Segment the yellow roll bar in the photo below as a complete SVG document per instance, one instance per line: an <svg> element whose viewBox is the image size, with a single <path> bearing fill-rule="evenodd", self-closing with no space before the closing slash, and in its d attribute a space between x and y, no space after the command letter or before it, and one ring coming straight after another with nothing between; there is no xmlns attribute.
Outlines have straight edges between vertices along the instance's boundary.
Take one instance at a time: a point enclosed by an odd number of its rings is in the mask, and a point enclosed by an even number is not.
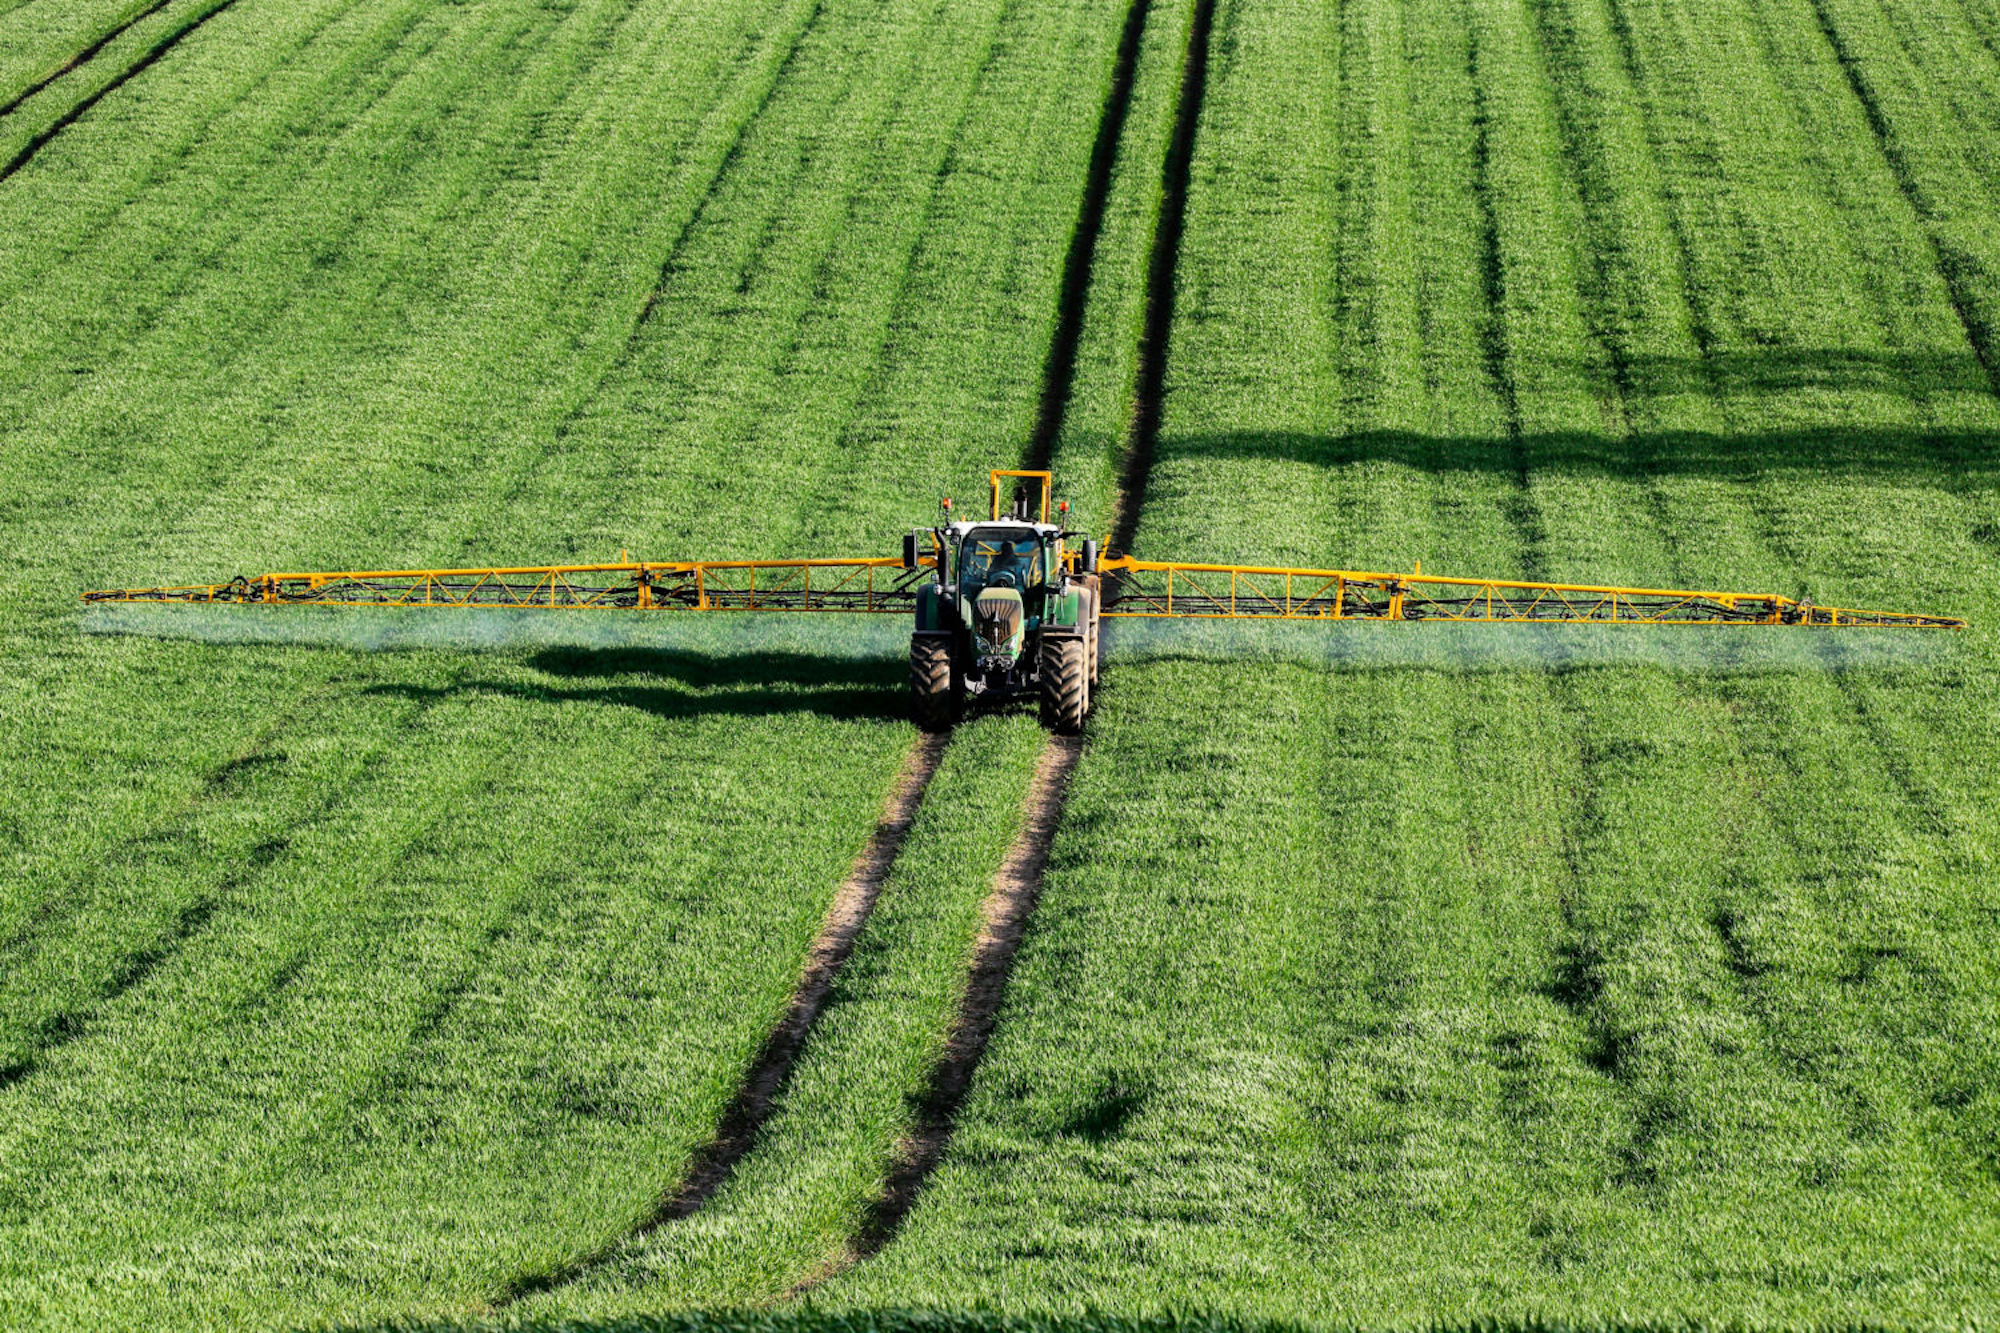
<svg viewBox="0 0 2000 1333"><path fill-rule="evenodd" d="M989 475L990 493L990 516L994 521L1001 518L1000 490L1002 478L1021 479L1038 479L1041 483L1039 490L1040 510L1039 522L1046 524L1048 520L1052 485L1052 473L1045 470L992 470Z"/></svg>

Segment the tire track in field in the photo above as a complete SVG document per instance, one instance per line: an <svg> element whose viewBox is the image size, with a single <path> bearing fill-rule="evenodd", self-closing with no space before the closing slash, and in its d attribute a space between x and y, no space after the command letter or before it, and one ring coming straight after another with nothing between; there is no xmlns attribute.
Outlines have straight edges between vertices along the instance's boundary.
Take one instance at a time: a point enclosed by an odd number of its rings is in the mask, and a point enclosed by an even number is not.
<svg viewBox="0 0 2000 1333"><path fill-rule="evenodd" d="M28 1030L25 1050L0 1067L0 1094L30 1076L56 1051L89 1035L94 1020L107 1008L137 989L207 929L219 911L285 854L301 830L326 817L363 783L395 746L386 740L343 780L282 823L211 889L196 894L173 913L170 924L142 947L118 960L94 993L44 1016ZM269 760L276 740L316 701L332 693L330 685L305 698L252 745L214 771L183 804L183 815L176 827L188 837L200 812L222 797L232 774ZM395 728L398 734L408 734L421 726L444 695L426 698ZM9 948L46 931L49 921L37 918L37 930L27 932Z"/></svg>
<svg viewBox="0 0 2000 1333"><path fill-rule="evenodd" d="M1139 49L1147 18L1148 0L1131 0L1115 59L1111 86L1092 149L1084 192L1065 259L1059 291L1057 325L1044 367L1043 386L1035 427L1022 468L1047 470L1062 425L1073 381L1096 251L1111 190L1112 171L1129 111Z"/></svg>
<svg viewBox="0 0 2000 1333"><path fill-rule="evenodd" d="M33 160L44 147L107 97L160 61L185 38L201 28L212 19L232 8L239 0L221 1L157 41L129 66L101 88L84 98L47 127L29 139L10 161L0 168L0 183L4 183Z"/></svg>
<svg viewBox="0 0 2000 1333"><path fill-rule="evenodd" d="M698 1212L729 1178L738 1162L751 1150L785 1087L832 987L863 930L942 759L949 735L920 734L909 750L885 800L883 815L834 899L807 953L802 973L783 1015L759 1048L708 1143L695 1152L676 1190L659 1200L650 1217L590 1252L542 1272L517 1275L490 1303L491 1310L507 1309L523 1300L571 1284L604 1265L634 1239ZM781 90L825 6L816 0L768 84L719 160L699 202L677 232L623 348L564 418L557 437L580 417L630 361L688 243L699 230L755 126ZM970 96L951 137L955 144L977 99ZM928 221L937 199L934 188L923 217Z"/></svg>
<svg viewBox="0 0 2000 1333"><path fill-rule="evenodd" d="M1619 934L1591 912L1592 884L1604 877L1589 851L1609 829L1605 770L1617 752L1597 742L1592 709L1576 678L1558 673L1550 685L1550 698L1566 720L1575 759L1576 789L1559 825L1564 881L1558 896L1559 933L1540 992L1560 1009L1575 1038L1574 1055L1607 1088L1621 1117L1605 1147L1617 1163L1608 1184L1647 1190L1659 1183L1655 1155L1673 1108L1634 1062L1638 1035L1631 1018L1605 997L1616 981ZM1580 62L1575 44L1553 21L1546 0L1533 0L1525 7L1529 30L1525 36L1561 170L1560 186L1576 203L1582 225L1576 272L1580 334L1599 357L1586 359L1589 395L1609 409L1618 427L1606 432L1607 466L1617 466L1643 496L1648 518L1662 539L1672 583L1684 582L1656 458L1643 432L1633 427L1633 410L1640 394L1629 350L1618 332L1622 285L1614 265L1628 263L1617 246L1607 199L1616 197L1595 157L1604 148L1561 75L1565 62ZM1634 41L1615 0L1607 0L1607 23L1636 102L1640 85ZM1476 154L1482 215L1499 216L1482 149ZM1480 138L1488 135L1488 97L1479 79L1476 35L1473 78ZM1686 238L1675 231L1684 300L1689 300ZM1503 346L1497 370L1512 382L1517 349ZM1539 510L1534 530L1520 523L1524 545L1542 541ZM1529 486L1530 467L1523 450L1519 485ZM1504 285L1491 299L1504 303ZM1496 231L1492 253L1502 252ZM1523 558L1540 559L1539 548Z"/></svg>
<svg viewBox="0 0 2000 1333"><path fill-rule="evenodd" d="M315 689L299 696L292 707L268 720L237 751L176 801L164 817L126 835L98 861L96 869L137 860L140 846L178 827L183 829L226 792L230 775L267 762L284 731L333 690L333 684L324 681ZM88 868L68 875L59 889L45 892L0 943L0 962L10 960L41 938L58 919L70 892L88 880Z"/></svg>
<svg viewBox="0 0 2000 1333"><path fill-rule="evenodd" d="M1599 1000L1606 986L1606 940L1589 912L1590 848L1600 842L1606 816L1599 750L1591 744L1587 713L1569 678L1559 674L1542 687L1563 725L1561 736L1573 779L1558 787L1564 799L1551 816L1560 873L1554 888L1555 928L1533 989L1549 1005L1555 1027L1549 1046L1599 1082L1618 1119L1614 1133L1629 1143L1634 1100L1627 1067L1628 1039ZM1464 34L1465 80L1470 97L1470 169L1475 218L1480 315L1476 348L1486 389L1499 401L1510 452L1512 494L1503 499L1502 511L1514 533L1525 578L1545 578L1547 529L1535 495L1514 359L1522 352L1508 339L1505 249L1500 216L1505 197L1495 179L1495 132L1502 113L1496 102L1492 32L1480 24L1475 5L1463 2L1456 8ZM1498 1032L1491 1047L1498 1081L1497 1111L1524 1171L1533 1179L1546 1107L1541 1106L1533 1039L1518 1025ZM1540 39L1543 5L1523 6ZM1566 153L1572 148L1557 97L1558 128ZM1546 42L1535 47L1547 78ZM1566 180L1574 176L1574 160L1565 162Z"/></svg>
<svg viewBox="0 0 2000 1333"><path fill-rule="evenodd" d="M1658 317L1636 293L1636 275L1617 271L1623 260L1607 201L1625 193L1603 174L1609 150L1589 114L1578 109L1575 89L1554 76L1562 62L1578 63L1574 35L1549 22L1537 4L1543 65L1551 79L1562 149L1585 216L1589 280L1582 291L1586 328L1608 358L1605 371L1626 428L1632 469L1654 499L1652 519L1673 568L1680 567L1648 432L1630 426L1643 393L1629 371L1632 356L1620 328L1637 328ZM1617 1184L1642 1188L1658 1186L1667 1169L1658 1158L1677 1112L1675 1096L1631 1066L1631 1047L1646 1025L1597 1002L1609 980L1601 925L1595 939L1571 919L1565 902L1568 939L1559 957L1557 997L1585 1021L1591 1037L1584 1059L1618 1083L1636 1118L1619 1136ZM1734 1054L1738 1068L1765 1067L1769 1087L1787 1101L1810 1095L1820 1082L1786 1071L1786 1039L1760 980L1768 966L1741 927L1732 895L1724 888L1706 903L1691 903L1712 947L1689 956L1733 998L1719 1009L1736 1014L1756 1037ZM1685 314L1701 392L1728 432L1736 427L1715 363L1716 336L1699 299L1694 251L1673 199L1657 197L1675 281L1668 299ZM1646 146L1664 180L1662 147L1631 24L1616 0L1606 6L1608 38L1644 129ZM1765 798L1754 801L1764 826L1797 856L1804 847L1785 824L1788 815ZM1765 513L1757 531L1790 570L1804 567L1802 554L1777 536L1781 529ZM1684 679L1673 686L1679 703L1692 707L1736 693L1728 685L1697 687ZM1759 765L1740 718L1727 743L1737 763ZM1573 683L1559 685L1570 709L1587 721ZM1588 726L1580 732L1585 774L1595 762ZM1570 880L1579 885L1579 863L1572 857ZM1738 869L1737 853L1726 859L1732 877Z"/></svg>
<svg viewBox="0 0 2000 1333"><path fill-rule="evenodd" d="M10 115L28 100L71 72L90 61L115 39L141 22L164 9L173 0L156 0L152 4L111 27L93 41L61 62L47 74L29 84L0 107L0 118Z"/></svg>
<svg viewBox="0 0 2000 1333"><path fill-rule="evenodd" d="M824 0L815 0L806 17L792 37L785 54L747 115L740 121L729 145L715 166L699 203L680 227L635 320L622 351L603 378L626 368L690 238L698 231L717 195L717 190L742 155L752 129L769 108L803 51L806 41L824 12Z"/></svg>
<svg viewBox="0 0 2000 1333"><path fill-rule="evenodd" d="M1507 506L1509 519L1520 535L1522 577L1535 581L1544 578L1546 531L1532 488L1517 385L1512 370L1506 324L1506 276L1492 164L1492 129L1495 116L1481 73L1482 40L1478 26L1467 13L1467 77L1473 100L1472 184L1479 222L1479 271L1484 310L1479 333L1482 364L1489 386L1501 402L1514 468L1514 496Z"/></svg>
<svg viewBox="0 0 2000 1333"><path fill-rule="evenodd" d="M1933 212L1924 204L1923 191L1890 130L1888 118L1834 22L1826 0L1813 0L1813 9L1823 35L1860 106L1890 175L1915 216L1915 230L1943 282L1947 301L1960 322L1970 351L1988 378L1995 394L2000 396L2000 364L1995 361L1989 341L1992 332L1959 290L1956 260L1933 230ZM1849 671L1837 671L1828 677L1881 759L1881 773L1908 809L1928 825L1930 834L1951 846L1952 822L1950 806L1939 793L1925 783L1884 721L1866 684ZM1938 462L1939 476L1951 477L1964 468L1965 459L1938 428L1930 390L1922 378L1905 369L1896 375L1900 395L1916 414L1925 451ZM1806 568L1806 559L1788 537L1770 496L1760 487L1751 493L1763 541L1793 570ZM1887 311L1877 308L1877 320L1886 320ZM1964 499L1964 493L1953 487L1951 493ZM1964 261L1978 268L1976 258Z"/></svg>
<svg viewBox="0 0 2000 1333"><path fill-rule="evenodd" d="M236 887L237 876L229 876L217 892L200 894L177 910L169 928L138 952L127 955L93 997L80 1004L66 1006L42 1018L28 1031L26 1050L0 1068L0 1094L7 1091L35 1072L57 1050L87 1035L96 1014L145 982L159 967L209 924L222 897Z"/></svg>
<svg viewBox="0 0 2000 1333"><path fill-rule="evenodd" d="M1860 62L1834 21L1826 0L1810 0L1815 19L1865 117L1880 152L1901 194L1922 224L1920 230L1972 353L1986 374L1991 392L2000 397L2000 332L1978 313L1964 271L1980 267L1977 257L1948 248L1938 233L1940 221L1903 150L1899 147L1885 110L1862 70Z"/></svg>
<svg viewBox="0 0 2000 1333"><path fill-rule="evenodd" d="M574 1282L605 1263L631 1239L700 1211L751 1149L784 1088L837 977L865 925L944 752L948 736L922 735L909 752L874 833L830 906L785 1013L761 1046L709 1143L696 1153L679 1185L641 1225L565 1265L514 1279L490 1305L497 1310ZM949 1139L951 1122L993 1023L1015 949L1032 908L1078 743L1052 737L1041 758L1027 799L1030 812L985 905L972 975L945 1057L932 1075L925 1122L927 1153L906 1142L884 1198L901 1198L897 1222ZM1071 387L1094 255L1109 195L1112 169L1129 104L1149 0L1131 0L1060 283L1057 325L1045 363L1037 419L1026 456L1044 461L1058 436ZM775 95L804 40L803 28L774 81L721 163L704 199L677 236L623 350L583 402L585 406L629 360L688 240L698 228L754 122ZM1054 782L1051 755L1067 756ZM877 1249L894 1230L877 1225ZM936 204L935 188L924 213L927 220ZM870 1219L885 1214L879 1200ZM951 141L965 128L963 115ZM862 1240L849 1253L858 1258Z"/></svg>
<svg viewBox="0 0 2000 1333"><path fill-rule="evenodd" d="M913 744L885 800L881 818L833 900L808 953L801 977L787 1010L763 1043L742 1086L720 1121L714 1140L697 1155L678 1192L658 1212L661 1221L689 1216L711 1197L751 1145L786 1082L808 1035L875 904L943 756L946 736L926 733Z"/></svg>
<svg viewBox="0 0 2000 1333"><path fill-rule="evenodd" d="M1821 29L1863 110L1893 177L1917 216L1917 232L1932 251L1934 263L1946 280L1947 296L1965 328L1971 351L1990 375L1992 369L1960 306L1942 258L1928 232L1927 217L1916 196L1916 185L1897 159L1887 125L1831 23L1825 0L1812 0ZM1698 295L1696 258L1680 209L1664 198L1661 211L1674 241L1679 292L1699 358L1703 393L1727 422L1731 415L1716 368L1717 334ZM1907 803L1942 833L1950 826L1947 813L1934 794L1920 787L1905 758L1895 751L1878 720L1869 716L1867 703L1850 674L1839 671L1829 676L1883 754L1885 769ZM1649 148L1662 171L1660 139L1649 98L1642 95L1645 84L1633 28L1621 0L1605 0L1622 71L1643 114ZM1762 505L1761 536L1791 569L1801 569L1804 559L1792 544L1775 535L1782 530L1767 505ZM1964 459L1944 448L1935 432L1925 431L1924 436L1948 473ZM1922 387L1904 376L1904 391L1913 404L1922 400ZM1616 338L1604 332L1605 344L1616 352ZM1740 480L1755 480L1747 473Z"/></svg>
<svg viewBox="0 0 2000 1333"><path fill-rule="evenodd" d="M1038 901L1051 844L1065 805L1070 778L1081 754L1081 738L1051 735L1044 747L1024 801L1021 824L981 909L981 923L959 1011L930 1075L915 1126L904 1136L882 1189L847 1247L786 1293L786 1299L797 1297L880 1251L893 1239L950 1143L961 1106L998 1017L1014 958Z"/></svg>
<svg viewBox="0 0 2000 1333"><path fill-rule="evenodd" d="M489 1304L497 1310L575 1282L605 1264L634 1239L697 1213L730 1177L739 1161L751 1150L785 1087L822 1008L869 918L943 756L949 736L920 734L909 750L885 800L882 817L835 896L806 955L801 975L782 1016L761 1044L709 1141L694 1153L677 1189L659 1200L648 1218L594 1250L548 1270L516 1276ZM586 412L635 355L654 311L690 243L701 228L756 125L780 93L825 5L816 2L797 31L771 80L721 156L696 206L679 228L624 345L557 427L558 438ZM950 139L955 143L976 100L970 96ZM934 189L923 216L927 222L937 200Z"/></svg>
<svg viewBox="0 0 2000 1333"><path fill-rule="evenodd" d="M1142 512L1162 419L1165 376L1178 293L1177 274L1196 137L1205 94L1216 0L1197 0L1189 31L1174 129L1163 169L1161 205L1149 261L1146 312L1140 341L1132 427L1111 508L1109 549L1124 551L1130 548Z"/></svg>
<svg viewBox="0 0 2000 1333"><path fill-rule="evenodd" d="M897 1146L887 1177L848 1244L790 1289L784 1299L796 1299L879 1252L895 1238L952 1142L961 1108L999 1017L1016 954L1039 900L1045 871L1083 739L1050 734L1043 747L1023 803L1021 823L981 908L981 921L957 1014L926 1083L915 1123ZM1124 548L1137 524L1161 419L1161 398L1176 296L1176 271L1213 26L1214 0L1197 0L1185 53L1173 134L1162 166L1162 202L1149 259L1147 308L1134 391L1133 427L1112 511L1113 542ZM1088 290L1088 256L1094 254L1110 189L1119 134L1106 135L1102 126L1124 127L1149 0L1131 0L1070 256L1084 256L1080 282L1065 270L1064 304L1047 372L1062 379L1060 392L1047 383L1030 458L1044 460L1061 432Z"/></svg>
<svg viewBox="0 0 2000 1333"><path fill-rule="evenodd" d="M628 367L657 306L690 240L698 231L718 197L720 187L742 155L752 129L761 120L796 65L809 37L825 11L824 0L814 0L804 19L791 36L784 55L778 62L768 82L737 124L728 146L717 160L698 202L677 230L620 350L556 428L555 437L561 440L596 400L606 385Z"/></svg>
<svg viewBox="0 0 2000 1333"><path fill-rule="evenodd" d="M888 799L882 819L829 910L786 1012L762 1045L709 1143L696 1153L681 1183L642 1225L568 1264L515 1279L490 1305L496 1310L573 1282L604 1263L632 1237L695 1214L717 1191L759 1136L871 911L944 752L947 736L922 736L912 748ZM1040 893L1042 874L1082 743L1075 738L1049 737L1025 798L1023 822L985 901L965 991L944 1052L928 1078L918 1124L902 1142L887 1181L851 1243L788 1294L798 1294L882 1248L894 1235L949 1143L957 1114L997 1018L1015 953ZM1131 0L1059 289L1060 305L1028 456L1045 458L1058 436L1073 377L1091 265L1108 199L1112 170L1132 91L1148 0ZM1177 253L1195 116L1200 99L1213 0L1201 0L1189 57L1201 56L1194 79L1186 77L1167 177L1169 200L1156 233L1148 326L1162 350L1171 316L1172 256ZM604 376L607 381L630 357L682 249L748 134L746 120L702 202L678 235L623 350ZM758 109L768 104L804 39L803 29ZM1158 373L1149 382L1157 398Z"/></svg>
<svg viewBox="0 0 2000 1333"><path fill-rule="evenodd" d="M1616 308L1636 286L1635 264L1617 238L1619 185L1599 126L1579 108L1574 87L1561 74L1566 65L1580 69L1584 62L1577 35L1554 20L1548 0L1530 0L1536 52L1554 119L1567 181L1577 200L1589 240L1580 253L1579 307L1586 331L1604 357L1610 396L1624 429L1623 442L1632 470L1641 478L1650 518L1664 536L1672 531L1668 497L1660 482L1660 467L1651 432L1633 428L1633 409L1643 396L1633 354L1620 330ZM1616 0L1608 0L1603 11L1627 79L1627 89L1650 148L1653 143L1651 115L1640 96L1634 39ZM1710 336L1690 293L1687 240L1670 224L1681 266L1682 300L1688 310L1690 336L1703 357L1703 371L1712 390L1713 376L1708 356ZM1675 563L1673 577L1677 585L1686 579ZM1667 538L1667 551L1677 553L1676 545Z"/></svg>
<svg viewBox="0 0 2000 1333"><path fill-rule="evenodd" d="M1689 322L1688 329L1701 361L1704 385L1711 400L1717 392L1713 368L1717 347L1716 334L1707 302L1700 297L1696 279L1698 268L1694 242L1682 207L1663 190L1657 197L1663 219L1672 240L1676 279ZM1639 114L1647 148L1659 180L1665 179L1662 145L1663 133L1657 119L1638 49L1638 39L1624 0L1605 0L1606 22L1617 52L1619 67Z"/></svg>
<svg viewBox="0 0 2000 1333"><path fill-rule="evenodd" d="M763 1041L708 1143L695 1153L676 1190L659 1201L649 1218L596 1250L552 1270L518 1277L491 1303L496 1310L565 1285L606 1262L617 1248L666 1224L695 1214L715 1193L754 1144L778 1097L783 1091L814 1024L873 909L941 761L948 737L941 734L922 734L908 752L887 795L879 821L830 904L819 931L809 947L799 981L782 1016Z"/></svg>

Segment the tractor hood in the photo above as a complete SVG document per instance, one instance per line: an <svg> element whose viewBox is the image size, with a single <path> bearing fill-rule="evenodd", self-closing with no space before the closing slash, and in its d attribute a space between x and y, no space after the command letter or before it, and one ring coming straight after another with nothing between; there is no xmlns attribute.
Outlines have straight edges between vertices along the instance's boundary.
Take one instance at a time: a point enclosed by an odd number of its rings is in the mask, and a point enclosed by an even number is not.
<svg viewBox="0 0 2000 1333"><path fill-rule="evenodd" d="M1025 603L1021 592L1013 588L989 587L964 600L964 621L973 631L975 655L982 658L1003 657L1016 659L1021 651L1026 624Z"/></svg>

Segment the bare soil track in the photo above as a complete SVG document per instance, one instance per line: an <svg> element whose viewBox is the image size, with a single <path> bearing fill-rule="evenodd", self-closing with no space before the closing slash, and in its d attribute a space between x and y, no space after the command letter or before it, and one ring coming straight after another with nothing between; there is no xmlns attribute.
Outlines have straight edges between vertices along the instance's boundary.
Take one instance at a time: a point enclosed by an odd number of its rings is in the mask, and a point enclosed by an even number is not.
<svg viewBox="0 0 2000 1333"><path fill-rule="evenodd" d="M881 819L836 896L813 943L787 1012L764 1042L741 1089L720 1122L715 1140L696 1160L681 1189L661 1210L662 1221L688 1216L701 1206L727 1177L731 1167L750 1148L776 1094L785 1083L810 1030L874 906L943 755L945 736L924 734L915 741L889 793Z"/></svg>
<svg viewBox="0 0 2000 1333"><path fill-rule="evenodd" d="M889 796L882 821L830 908L785 1016L765 1041L709 1145L696 1157L681 1185L633 1235L695 1214L713 1195L754 1143L875 903L943 751L945 736L923 736L913 749ZM1034 902L1078 742L1051 738L1040 759L1024 823L985 906L966 997L945 1053L930 1080L924 1119L898 1154L899 1164L852 1255L872 1253L893 1231L950 1138L951 1124L998 1010L1011 960ZM1061 279L1057 325L1045 364L1037 421L1025 453L1024 465L1045 468L1071 391L1093 257L1101 233L1114 164L1129 107L1149 0L1130 0ZM494 1303L499 1307L567 1283L605 1261L607 1248L554 1271L520 1278ZM677 241L637 321L643 327L679 256ZM1179 161L1181 195L1185 195L1185 155ZM741 132L722 166L741 148Z"/></svg>
<svg viewBox="0 0 2000 1333"><path fill-rule="evenodd" d="M1024 803L1022 823L985 901L966 988L945 1047L929 1077L928 1091L916 1124L901 1143L885 1185L850 1246L790 1292L797 1296L882 1249L894 1236L950 1142L960 1108L996 1022L1016 952L1037 903L1053 837L1062 814L1070 777L1081 754L1081 739L1051 735L1044 747Z"/></svg>
<svg viewBox="0 0 2000 1333"><path fill-rule="evenodd" d="M919 734L887 795L881 818L833 900L806 957L802 973L784 1013L760 1047L744 1079L718 1123L714 1137L694 1157L678 1189L661 1201L654 1214L631 1234L637 1235L696 1213L728 1178L735 1165L753 1146L778 1094L785 1086L809 1034L874 907L944 753L946 735ZM605 1260L608 1247L557 1270L525 1277L511 1285L495 1303L496 1308L569 1283Z"/></svg>
<svg viewBox="0 0 2000 1333"><path fill-rule="evenodd" d="M949 1145L961 1106L998 1017L1016 952L1040 896L1042 877L1082 745L1081 738L1049 736L1024 804L1023 821L982 910L982 923L959 1013L931 1075L916 1125L900 1144L886 1182L850 1244L788 1293L799 1296L876 1253L893 1239ZM1197 125L1204 99L1215 0L1198 0L1190 27L1172 136L1162 169L1162 201L1149 259L1146 315L1133 398L1132 428L1112 507L1114 548L1126 548L1137 525L1160 422L1166 358L1175 305L1175 282ZM1143 28L1143 3L1127 21L1065 279L1063 316L1048 365L1051 391L1059 377L1063 392L1046 394L1029 466L1045 466L1049 446L1060 433L1088 285L1089 260L1101 227L1117 141L1126 116Z"/></svg>

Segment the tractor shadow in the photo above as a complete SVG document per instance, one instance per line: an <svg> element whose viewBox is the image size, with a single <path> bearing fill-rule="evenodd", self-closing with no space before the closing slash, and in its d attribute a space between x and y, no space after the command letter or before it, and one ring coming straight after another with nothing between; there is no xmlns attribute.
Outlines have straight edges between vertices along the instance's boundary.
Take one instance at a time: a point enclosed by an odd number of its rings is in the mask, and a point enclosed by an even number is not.
<svg viewBox="0 0 2000 1333"><path fill-rule="evenodd" d="M806 713L841 721L893 721L907 718L903 664L892 660L830 659L802 653L758 652L722 656L665 649L561 647L532 654L523 664L542 679L497 672L471 677L447 687L389 682L368 686L362 694L432 701L449 696L491 695L544 704L585 704L630 709L667 720L720 716L749 718Z"/></svg>

